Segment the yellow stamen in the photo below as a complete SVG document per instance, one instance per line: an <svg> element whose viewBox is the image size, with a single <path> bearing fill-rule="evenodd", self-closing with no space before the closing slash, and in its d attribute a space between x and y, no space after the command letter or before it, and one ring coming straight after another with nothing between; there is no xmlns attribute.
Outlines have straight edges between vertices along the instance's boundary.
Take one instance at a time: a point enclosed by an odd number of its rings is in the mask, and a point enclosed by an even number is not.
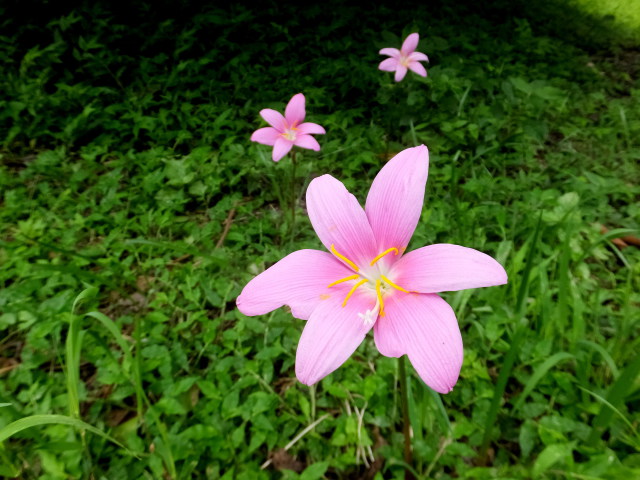
<svg viewBox="0 0 640 480"><path fill-rule="evenodd" d="M331 250L333 254L348 264L358 273L359 269L357 265L353 262L340 253L335 249L334 244L331 245Z"/></svg>
<svg viewBox="0 0 640 480"><path fill-rule="evenodd" d="M381 253L377 256L371 261L370 266L372 266L379 260L386 255L392 251L395 251L394 255L398 255L399 252L397 248L393 247L392 247Z"/></svg>
<svg viewBox="0 0 640 480"><path fill-rule="evenodd" d="M356 280L361 277L360 276L356 274L355 275L349 276L335 281L328 285L328 287L332 287L333 286L341 283L347 281L352 280Z"/></svg>
<svg viewBox="0 0 640 480"><path fill-rule="evenodd" d="M388 278L383 275L381 275L382 280L384 281L392 287L396 289L406 293L410 293L410 292L399 286L390 281Z"/></svg>
<svg viewBox="0 0 640 480"><path fill-rule="evenodd" d="M343 302L342 307L345 307L349 299L358 287L367 282L367 279L362 279L353 286L345 298Z"/></svg>
<svg viewBox="0 0 640 480"><path fill-rule="evenodd" d="M378 278L378 280L376 280L376 290L378 301L380 305L379 316L383 317L384 316L385 316L384 308L384 304L381 291L381 282Z"/></svg>

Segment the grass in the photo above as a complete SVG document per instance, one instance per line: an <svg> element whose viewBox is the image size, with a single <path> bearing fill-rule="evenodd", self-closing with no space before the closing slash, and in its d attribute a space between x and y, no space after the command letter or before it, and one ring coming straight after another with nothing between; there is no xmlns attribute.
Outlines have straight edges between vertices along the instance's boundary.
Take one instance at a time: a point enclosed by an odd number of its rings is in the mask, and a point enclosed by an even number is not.
<svg viewBox="0 0 640 480"><path fill-rule="evenodd" d="M638 248L619 249L612 241L640 230L640 91L635 68L636 50L579 42L515 5L432 5L372 6L365 16L357 6L336 2L283 13L281 3L254 10L235 4L222 7L161 3L130 5L126 10L100 3L70 7L41 5L37 15L7 5L0 12L0 205L0 476L26 478L204 478L239 479L402 478L409 468L420 478L627 479L639 476L640 329ZM260 108L280 109L298 91L306 95L308 119L325 126L321 152L298 151L296 183L301 186L325 172L338 177L360 200L387 157L411 145L425 143L432 155L425 207L410 249L437 242L457 243L490 253L506 267L511 282L503 287L444 294L457 313L465 344L465 361L457 388L447 396L435 394L408 368L414 464L405 465L396 361L381 356L369 338L345 365L311 389L295 381L293 358L303 324L282 309L262 317L245 317L235 309L235 298L249 279L294 249L321 247L305 215L303 196L298 197L296 227L291 235L287 159L274 165L268 147L249 142L250 133L263 125ZM399 85L377 68L379 48L396 45L413 30L421 33L420 49L431 58L427 80L413 75Z"/></svg>

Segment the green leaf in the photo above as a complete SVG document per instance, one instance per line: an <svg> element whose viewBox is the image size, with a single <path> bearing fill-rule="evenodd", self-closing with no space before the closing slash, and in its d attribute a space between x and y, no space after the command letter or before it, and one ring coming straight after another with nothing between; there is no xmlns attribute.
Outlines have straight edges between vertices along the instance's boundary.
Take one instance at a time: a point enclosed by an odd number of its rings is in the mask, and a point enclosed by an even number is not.
<svg viewBox="0 0 640 480"><path fill-rule="evenodd" d="M532 472L533 477L536 478L543 474L550 468L556 464L565 460L572 456L573 444L569 443L565 443L563 444L553 444L546 447L540 454L536 460L533 467Z"/></svg>
<svg viewBox="0 0 640 480"><path fill-rule="evenodd" d="M309 466L302 472L300 476L300 480L318 480L322 478L324 474L327 470L329 466L329 462L325 461L321 461L313 464Z"/></svg>

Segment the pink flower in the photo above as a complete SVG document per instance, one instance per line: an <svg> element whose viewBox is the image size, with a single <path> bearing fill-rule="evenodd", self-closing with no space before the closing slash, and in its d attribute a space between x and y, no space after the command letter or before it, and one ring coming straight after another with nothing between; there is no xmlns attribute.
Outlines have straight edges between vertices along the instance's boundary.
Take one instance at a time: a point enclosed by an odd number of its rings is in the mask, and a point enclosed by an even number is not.
<svg viewBox="0 0 640 480"><path fill-rule="evenodd" d="M326 134L323 127L314 123L303 123L306 114L305 109L305 96L301 93L293 96L286 107L284 116L273 109L264 109L259 112L262 117L271 127L260 128L252 134L251 140L266 145L273 146L272 157L273 161L277 162L289 152L294 145L319 152L320 146L316 140L311 134Z"/></svg>
<svg viewBox="0 0 640 480"><path fill-rule="evenodd" d="M379 69L383 71L395 71L395 81L399 82L405 77L408 68L423 77L427 76L426 68L419 62L424 61L428 61L427 55L415 51L419 41L419 33L412 33L407 37L403 43L401 50L394 48L384 48L379 51L379 54L390 56L379 64Z"/></svg>
<svg viewBox="0 0 640 480"><path fill-rule="evenodd" d="M238 309L246 315L261 315L287 304L296 318L308 320L298 344L295 369L297 377L303 384L314 384L344 363L373 328L376 347L384 356L397 357L406 354L423 381L437 392L448 393L456 383L464 357L460 331L453 310L436 292L500 285L507 282L506 272L498 262L479 251L451 244L435 244L404 253L421 215L428 170L428 151L425 145L404 150L387 163L373 181L364 210L342 183L328 174L315 178L309 186L306 197L309 217L315 231L329 252L307 249L293 252L250 281L237 299Z"/></svg>

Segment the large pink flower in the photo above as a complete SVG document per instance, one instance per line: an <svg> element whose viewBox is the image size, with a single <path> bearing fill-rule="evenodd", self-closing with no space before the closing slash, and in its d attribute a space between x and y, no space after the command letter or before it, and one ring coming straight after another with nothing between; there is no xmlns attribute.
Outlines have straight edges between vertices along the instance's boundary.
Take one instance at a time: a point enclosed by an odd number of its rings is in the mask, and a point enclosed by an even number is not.
<svg viewBox="0 0 640 480"><path fill-rule="evenodd" d="M376 347L384 356L397 357L406 354L424 382L438 392L448 393L457 382L463 358L461 334L453 310L436 292L500 285L507 282L506 272L498 262L479 251L451 244L430 245L404 254L421 214L428 171L428 151L425 145L404 150L387 163L373 181L364 210L342 183L327 174L313 180L307 190L308 213L315 231L329 252L308 249L293 252L250 281L237 299L237 306L244 315L261 315L287 304L295 317L308 320L299 342L296 359L296 374L301 383L312 385L333 371L349 358L373 327Z"/></svg>
<svg viewBox="0 0 640 480"><path fill-rule="evenodd" d="M379 54L390 56L379 64L379 69L383 71L395 72L395 81L399 82L405 77L408 68L423 77L427 76L426 68L419 62L429 60L426 54L415 51L419 41L419 33L411 33L405 40L400 50L393 48L384 48L379 51Z"/></svg>
<svg viewBox="0 0 640 480"><path fill-rule="evenodd" d="M273 146L272 155L273 161L277 162L289 152L294 145L319 152L320 146L316 140L311 134L325 134L324 128L316 123L303 122L306 114L305 109L305 96L301 93L293 96L286 107L284 116L280 113L272 109L264 109L259 112L262 117L271 127L260 128L252 134L251 140L266 145Z"/></svg>

